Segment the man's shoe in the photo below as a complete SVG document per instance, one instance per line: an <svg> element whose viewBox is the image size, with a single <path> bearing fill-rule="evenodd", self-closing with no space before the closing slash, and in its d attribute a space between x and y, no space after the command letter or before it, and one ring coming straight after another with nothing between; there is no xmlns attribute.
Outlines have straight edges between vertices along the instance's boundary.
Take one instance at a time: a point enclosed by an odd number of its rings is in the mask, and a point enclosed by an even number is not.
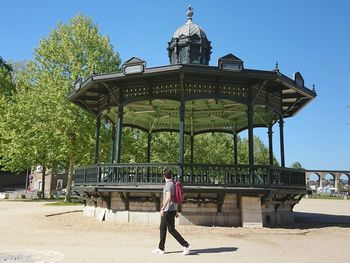
<svg viewBox="0 0 350 263"><path fill-rule="evenodd" d="M189 243L187 247L183 247L183 253L182 251L181 255L189 255L190 254L190 250L191 246Z"/></svg>
<svg viewBox="0 0 350 263"><path fill-rule="evenodd" d="M155 249L151 251L153 252L151 253L163 255L165 253L164 250L162 250L158 248Z"/></svg>

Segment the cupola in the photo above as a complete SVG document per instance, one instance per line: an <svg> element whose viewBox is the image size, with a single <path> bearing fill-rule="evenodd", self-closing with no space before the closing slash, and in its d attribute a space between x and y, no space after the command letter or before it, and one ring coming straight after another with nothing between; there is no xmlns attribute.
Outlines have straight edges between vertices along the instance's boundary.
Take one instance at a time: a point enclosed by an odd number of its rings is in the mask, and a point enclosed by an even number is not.
<svg viewBox="0 0 350 263"><path fill-rule="evenodd" d="M209 63L212 48L204 30L199 26L192 21L193 13L193 7L189 6L186 14L187 16L187 22L183 25L178 28L173 35L171 40L168 44L168 49L169 54L170 64L199 64L208 65Z"/></svg>

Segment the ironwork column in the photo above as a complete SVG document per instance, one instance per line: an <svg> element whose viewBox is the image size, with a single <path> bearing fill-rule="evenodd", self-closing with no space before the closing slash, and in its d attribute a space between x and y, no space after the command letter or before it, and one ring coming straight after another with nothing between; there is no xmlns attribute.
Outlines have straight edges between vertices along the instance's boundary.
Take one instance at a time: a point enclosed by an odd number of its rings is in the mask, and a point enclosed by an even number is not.
<svg viewBox="0 0 350 263"><path fill-rule="evenodd" d="M180 122L179 141L179 157L180 169L180 174L179 172L180 179L183 175L184 157L184 131L185 125L184 127L185 111L185 105L184 101L181 101L180 106Z"/></svg>
<svg viewBox="0 0 350 263"><path fill-rule="evenodd" d="M247 111L248 119L248 134L249 152L249 165L254 165L254 142L253 125L253 105L248 105Z"/></svg>
<svg viewBox="0 0 350 263"><path fill-rule="evenodd" d="M281 115L279 120L280 136L280 146L281 162L281 167L285 167L285 161L284 144L284 121L282 116Z"/></svg>
<svg viewBox="0 0 350 263"><path fill-rule="evenodd" d="M117 131L117 144L116 153L117 151L116 158L116 163L120 163L121 157L121 151L122 135L123 117L123 106L119 106L118 109L118 117L117 126L118 124Z"/></svg>
<svg viewBox="0 0 350 263"><path fill-rule="evenodd" d="M268 127L268 134L269 150L269 165L273 166L273 140L272 142L273 137L273 133L272 129L273 125L271 123Z"/></svg>
<svg viewBox="0 0 350 263"><path fill-rule="evenodd" d="M116 128L114 124L112 124L112 139L111 154L111 163L114 163L115 159L115 155L116 141Z"/></svg>
<svg viewBox="0 0 350 263"><path fill-rule="evenodd" d="M101 120L101 116L100 114L97 118L96 122L96 126L95 141L95 150L94 163L97 164L99 160L99 150L100 134Z"/></svg>
<svg viewBox="0 0 350 263"><path fill-rule="evenodd" d="M190 138L191 150L190 163L193 164L194 160L194 135L191 135Z"/></svg>
<svg viewBox="0 0 350 263"><path fill-rule="evenodd" d="M233 135L234 156L234 163L236 167L238 164L238 141L237 134L236 131Z"/></svg>
<svg viewBox="0 0 350 263"><path fill-rule="evenodd" d="M151 161L151 145L152 135L149 131L148 135L147 146L147 163L150 163Z"/></svg>
<svg viewBox="0 0 350 263"><path fill-rule="evenodd" d="M150 132L148 132L147 147L147 182L151 181L150 180L150 167L149 165L151 161L151 147L152 133Z"/></svg>
<svg viewBox="0 0 350 263"><path fill-rule="evenodd" d="M253 123L253 114L254 114L253 110L253 106L250 102L247 107L247 111L248 127L248 135L249 155L249 179L251 183L254 183L254 142Z"/></svg>

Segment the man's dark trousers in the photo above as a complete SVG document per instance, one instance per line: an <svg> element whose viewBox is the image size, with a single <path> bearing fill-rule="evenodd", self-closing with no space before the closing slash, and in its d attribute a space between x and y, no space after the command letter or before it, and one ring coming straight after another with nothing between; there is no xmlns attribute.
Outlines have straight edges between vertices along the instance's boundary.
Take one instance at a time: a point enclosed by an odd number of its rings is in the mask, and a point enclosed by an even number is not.
<svg viewBox="0 0 350 263"><path fill-rule="evenodd" d="M161 216L160 231L160 236L159 249L164 250L167 230L168 228L169 233L184 247L188 247L188 242L184 240L182 236L179 234L175 228L175 218L177 211L166 211L168 212L164 212L162 218Z"/></svg>

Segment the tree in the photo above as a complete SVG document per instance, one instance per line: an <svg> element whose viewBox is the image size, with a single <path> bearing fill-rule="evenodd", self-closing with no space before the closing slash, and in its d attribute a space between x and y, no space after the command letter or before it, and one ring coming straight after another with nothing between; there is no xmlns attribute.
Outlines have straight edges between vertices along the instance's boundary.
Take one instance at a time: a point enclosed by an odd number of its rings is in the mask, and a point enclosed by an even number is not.
<svg viewBox="0 0 350 263"><path fill-rule="evenodd" d="M24 116L30 112L35 117L16 122L20 126L25 126L28 130L22 129L11 132L8 138L8 151L15 146L11 158L7 158L6 166L14 168L19 166L18 159L27 160L26 164L35 165L40 164L44 167L49 166L53 168L64 163L68 174L66 200L69 200L71 194L72 174L75 163L85 164L91 162L94 143L95 122L94 118L67 100L66 96L71 90L73 83L79 76L86 78L91 74L118 71L120 63L119 55L113 51L109 38L100 34L97 26L90 18L83 15L79 15L71 19L68 25L59 23L57 28L53 29L48 37L41 40L39 46L34 52L35 61L28 63L28 70L20 74L18 82L25 88L21 89L22 94L18 96L18 104L14 105L12 110L13 118L17 114ZM17 136L23 137L20 141L16 140ZM42 153L38 151L47 148ZM22 100L22 96L28 99ZM26 124L33 128L27 128ZM108 126L102 126L103 130ZM103 136L107 132L102 131ZM32 134L33 139L29 140Z"/></svg>
<svg viewBox="0 0 350 263"><path fill-rule="evenodd" d="M12 74L13 70L10 64L6 63L0 55L0 96L4 98L6 97L10 97L13 93L14 86L12 80Z"/></svg>
<svg viewBox="0 0 350 263"><path fill-rule="evenodd" d="M234 159L233 148L233 140L232 136L224 133L208 133L195 136L194 143L194 163L225 164L233 164ZM167 163L165 162L177 163L179 159L179 137L178 133L156 133L152 135L151 152L152 155L151 162ZM122 162L145 162L146 158L147 136L146 134L137 130L123 129L123 145L127 146L122 148ZM254 152L256 164L269 164L269 153L268 149L259 137L254 137ZM247 139L241 140L238 135L238 158L240 164L248 164L249 156L249 148ZM185 162L190 163L190 136L185 136ZM274 164L278 165L278 162L274 156Z"/></svg>
<svg viewBox="0 0 350 263"><path fill-rule="evenodd" d="M269 164L269 151L268 147L264 145L260 137L254 136L254 163L258 165L265 165ZM244 164L249 164L249 144L248 139L245 138L239 142L238 147L238 155L239 163ZM278 166L278 162L274 156L274 164Z"/></svg>
<svg viewBox="0 0 350 263"><path fill-rule="evenodd" d="M14 89L14 85L12 81L12 74L13 70L10 64L6 63L3 59L4 58L0 57L0 117L1 115L0 122L0 129L5 118L5 114L7 110L7 108L13 94ZM2 152L3 150L5 141L3 137L0 132L0 162L2 157L1 151ZM1 161L0 163L0 169L1 167Z"/></svg>
<svg viewBox="0 0 350 263"><path fill-rule="evenodd" d="M304 168L301 164L300 162L294 162L290 167L294 169L304 169Z"/></svg>
<svg viewBox="0 0 350 263"><path fill-rule="evenodd" d="M59 125L59 119L55 118L56 110L50 103L58 98L56 93L43 93L45 87L43 82L34 89L31 89L26 92L20 93L16 96L16 101L10 103L5 114L6 121L2 125L2 131L6 131L1 136L5 141L3 147L3 151L6 155L3 156L2 163L7 170L16 171L23 170L34 165L38 164L42 165L42 189L45 189L45 177L47 169L53 168L55 164L61 161L64 157L64 153L60 146L64 143L64 139L61 135L60 131L55 128ZM45 99L38 100L42 95ZM43 199L43 190L40 195Z"/></svg>
<svg viewBox="0 0 350 263"><path fill-rule="evenodd" d="M89 18L83 15L79 15L70 20L70 25L65 25L59 24L57 28L52 31L49 37L41 41L39 47L34 51L38 76L47 73L52 73L51 78L61 80L62 84L56 87L52 87L52 91L59 93L59 103L57 103L57 114L61 123L58 127L65 140L63 145L66 155L68 171L67 198L69 199L71 192L71 188L73 167L76 160L91 160L86 153L93 147L94 137L94 120L79 108L71 103L66 98L66 94L70 91L73 82L78 76L87 77L92 73L101 73L118 71L120 63L119 55L114 52L108 37L100 35L97 25Z"/></svg>
<svg viewBox="0 0 350 263"><path fill-rule="evenodd" d="M213 164L217 163L222 164L232 164L234 159L233 156L233 141L232 136L224 133L208 133L200 135L195 137L194 146L195 144L194 155L194 162L199 163L206 163Z"/></svg>

